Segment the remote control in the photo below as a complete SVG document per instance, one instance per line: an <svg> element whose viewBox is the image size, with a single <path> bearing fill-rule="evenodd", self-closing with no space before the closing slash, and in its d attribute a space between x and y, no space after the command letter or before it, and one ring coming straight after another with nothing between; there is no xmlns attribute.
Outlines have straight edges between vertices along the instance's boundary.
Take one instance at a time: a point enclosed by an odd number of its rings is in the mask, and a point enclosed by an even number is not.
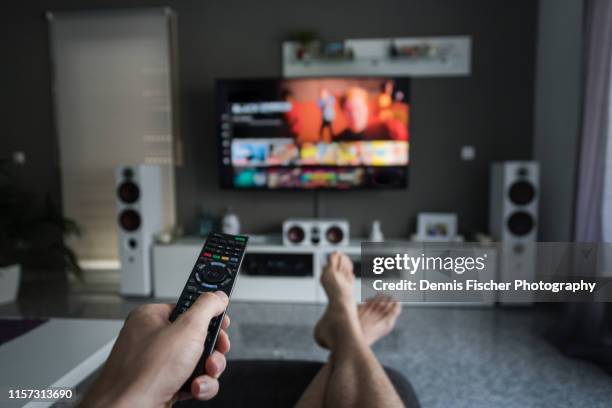
<svg viewBox="0 0 612 408"><path fill-rule="evenodd" d="M174 321L192 305L201 293L222 290L230 297L244 256L248 238L243 236L215 233L209 234L177 303L170 317L170 321ZM213 352L225 314L225 310L222 314L212 319L209 325L204 347L204 351L193 373L183 386L184 391L190 392L191 384L194 378L204 373L204 365L207 358Z"/></svg>

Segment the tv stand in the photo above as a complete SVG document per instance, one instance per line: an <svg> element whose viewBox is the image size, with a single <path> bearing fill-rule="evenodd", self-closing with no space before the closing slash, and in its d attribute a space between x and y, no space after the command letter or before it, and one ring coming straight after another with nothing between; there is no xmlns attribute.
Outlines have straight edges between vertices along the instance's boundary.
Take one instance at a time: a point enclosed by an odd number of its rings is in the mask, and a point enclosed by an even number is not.
<svg viewBox="0 0 612 408"><path fill-rule="evenodd" d="M356 278L354 288L354 295L357 300L361 300L361 282L360 278L361 242L367 239L351 239L349 245L340 247L322 246L284 246L280 235L251 236L239 278L232 295L232 300L270 302L327 303L326 296L319 282L322 270L330 253L337 250L345 253L354 261ZM170 244L154 244L152 248L153 282L154 297L165 299L176 299L182 290L182 286L193 266L193 261L198 255L205 239L198 237L184 237ZM469 305L493 305L496 299L493 293L490 297L478 303L469 303ZM413 304L431 306L435 303L416 302ZM492 279L495 275L494 267L490 272ZM447 303L441 303L437 305L450 305Z"/></svg>
<svg viewBox="0 0 612 408"><path fill-rule="evenodd" d="M326 300L324 292L320 289L319 278L328 254L339 248L310 246L304 247L293 247L283 246L281 236L253 236L250 240L240 276L232 296L233 300L276 302L322 303ZM185 237L167 245L154 244L152 249L153 265L154 298L176 298L180 293L182 285L192 267L193 261L197 256L205 239L198 237ZM359 241L351 241L350 245L340 248L359 266L361 249ZM361 292L359 279L357 278L354 291L356 298L359 299Z"/></svg>

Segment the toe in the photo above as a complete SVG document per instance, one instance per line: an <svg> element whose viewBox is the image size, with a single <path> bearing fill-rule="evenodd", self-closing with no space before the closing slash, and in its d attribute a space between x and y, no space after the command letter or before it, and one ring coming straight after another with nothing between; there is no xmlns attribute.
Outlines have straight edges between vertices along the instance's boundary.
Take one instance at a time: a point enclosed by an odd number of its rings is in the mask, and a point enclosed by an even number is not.
<svg viewBox="0 0 612 408"><path fill-rule="evenodd" d="M389 303L385 309L385 317L388 317L390 320L395 321L401 310L401 305L397 302L393 301Z"/></svg>
<svg viewBox="0 0 612 408"><path fill-rule="evenodd" d="M386 304L385 309L385 313L388 314L394 314L396 309L399 305L398 303L392 300L391 300Z"/></svg>
<svg viewBox="0 0 612 408"><path fill-rule="evenodd" d="M383 297L381 295L377 295L377 296L370 298L366 300L366 303L370 305L374 305L379 304Z"/></svg>
<svg viewBox="0 0 612 408"><path fill-rule="evenodd" d="M377 300L376 305L377 312L378 311L382 313L386 309L388 302L388 297L384 296L382 296Z"/></svg>

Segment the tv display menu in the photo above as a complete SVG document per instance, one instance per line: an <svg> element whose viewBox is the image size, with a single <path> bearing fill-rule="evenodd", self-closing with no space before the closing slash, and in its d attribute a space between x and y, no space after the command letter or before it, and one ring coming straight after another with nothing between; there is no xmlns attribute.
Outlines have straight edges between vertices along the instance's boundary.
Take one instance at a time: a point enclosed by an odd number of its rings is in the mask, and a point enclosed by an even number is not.
<svg viewBox="0 0 612 408"><path fill-rule="evenodd" d="M352 78L345 78L218 80L216 90L221 166L221 186L225 188L248 189L314 189L405 188L407 184L410 144L410 83L408 78Z"/></svg>

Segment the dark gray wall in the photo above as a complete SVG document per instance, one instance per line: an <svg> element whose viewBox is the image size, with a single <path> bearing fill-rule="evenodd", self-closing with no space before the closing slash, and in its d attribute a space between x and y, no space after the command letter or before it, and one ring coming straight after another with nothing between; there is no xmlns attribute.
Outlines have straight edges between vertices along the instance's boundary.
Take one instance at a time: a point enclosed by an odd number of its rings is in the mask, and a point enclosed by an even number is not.
<svg viewBox="0 0 612 408"><path fill-rule="evenodd" d="M582 64L583 18L584 0L540 0L539 9L535 97L534 144L534 155L541 165L541 188L539 238L543 241L567 241L572 240L574 213L575 189L582 86L581 68Z"/></svg>
<svg viewBox="0 0 612 408"><path fill-rule="evenodd" d="M177 170L178 220L191 228L200 205L216 212L229 206L241 216L246 232L263 232L277 229L285 217L313 215L314 193L220 191L217 186L216 151L212 106L214 77L255 77L280 75L280 43L288 31L303 28L317 30L325 38L414 36L435 35L470 35L473 40L473 71L470 77L418 79L413 82L412 159L409 190L387 192L326 192L320 194L321 216L348 216L352 222L353 235L364 235L371 220L381 219L386 236L407 236L414 228L415 214L420 211L449 211L458 213L463 232L486 229L488 193L488 169L492 161L508 159L529 159L532 154L534 52L537 2L530 0L501 1L483 0L359 0L261 1L239 0L211 1L154 1L126 0L88 1L51 0L16 4L5 10L0 35L4 44L3 63L0 67L3 111L5 116L0 150L23 149L28 153L27 180L38 188L59 191L57 163L53 131L47 32L44 11L73 9L170 5L178 14L180 98L182 135L185 145L185 165ZM476 161L464 162L459 161L459 149L466 143L477 148Z"/></svg>

